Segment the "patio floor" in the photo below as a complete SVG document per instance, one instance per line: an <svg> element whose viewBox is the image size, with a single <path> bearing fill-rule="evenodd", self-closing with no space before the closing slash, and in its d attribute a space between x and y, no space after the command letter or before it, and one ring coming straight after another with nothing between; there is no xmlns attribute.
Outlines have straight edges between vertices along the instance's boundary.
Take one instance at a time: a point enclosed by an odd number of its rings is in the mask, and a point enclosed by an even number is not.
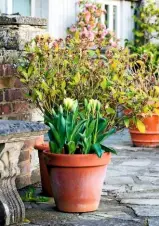
<svg viewBox="0 0 159 226"><path fill-rule="evenodd" d="M118 155L112 157L112 161L108 168L107 177L104 184L100 206L96 212L79 214L70 214L58 212L55 207L53 200L51 200L47 203L25 203L26 207L26 217L31 223L27 226L102 226L159 226L159 148L154 149L136 148L132 146L128 133L126 130L116 134L106 141L105 144L115 147L118 151ZM37 192L40 192L41 188L37 188Z"/></svg>

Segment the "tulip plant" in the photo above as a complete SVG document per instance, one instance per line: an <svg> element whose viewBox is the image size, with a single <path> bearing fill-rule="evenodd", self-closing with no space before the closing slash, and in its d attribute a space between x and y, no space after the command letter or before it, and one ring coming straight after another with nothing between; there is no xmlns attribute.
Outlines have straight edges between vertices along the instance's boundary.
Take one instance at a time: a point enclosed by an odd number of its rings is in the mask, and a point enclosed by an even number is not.
<svg viewBox="0 0 159 226"><path fill-rule="evenodd" d="M109 152L116 153L115 149L102 145L102 141L110 135L115 132L115 127L110 130L106 130L108 122L108 119L102 118L101 113L101 103L97 100L91 99L89 102L85 99L84 109L82 112L79 110L78 101L70 98L65 98L63 105L58 106L58 109L52 109L51 113L47 112L45 115L45 122L50 128L49 134L50 142L50 149L52 153L56 153L61 154L59 153L72 154L87 154L96 153L100 158L104 152Z"/></svg>

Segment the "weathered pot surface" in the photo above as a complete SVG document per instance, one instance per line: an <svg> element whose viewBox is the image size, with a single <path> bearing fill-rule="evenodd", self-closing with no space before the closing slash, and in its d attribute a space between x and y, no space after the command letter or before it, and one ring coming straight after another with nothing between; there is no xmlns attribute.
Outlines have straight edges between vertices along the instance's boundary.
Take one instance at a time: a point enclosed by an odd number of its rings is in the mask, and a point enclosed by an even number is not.
<svg viewBox="0 0 159 226"><path fill-rule="evenodd" d="M71 155L67 154L55 154L44 152L45 158L47 164L50 169L50 180L52 187L53 194L57 208L61 211L66 212L85 212L94 211L98 208L100 200L102 189L103 184L106 173L107 166L110 161L111 157L111 153L104 153L101 158L98 158L96 154L90 154L86 155L78 154Z"/></svg>
<svg viewBox="0 0 159 226"><path fill-rule="evenodd" d="M53 197L50 181L49 176L49 170L44 159L44 156L43 151L47 151L48 152L50 151L49 144L48 142L44 142L46 143L37 144L33 147L38 150L38 154L40 167L41 181L43 194L46 196Z"/></svg>

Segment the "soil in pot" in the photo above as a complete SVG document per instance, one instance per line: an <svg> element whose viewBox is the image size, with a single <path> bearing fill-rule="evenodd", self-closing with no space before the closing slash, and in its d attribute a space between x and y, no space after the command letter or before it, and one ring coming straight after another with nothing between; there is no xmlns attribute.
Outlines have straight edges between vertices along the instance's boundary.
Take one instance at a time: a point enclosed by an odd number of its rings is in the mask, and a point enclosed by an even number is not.
<svg viewBox="0 0 159 226"><path fill-rule="evenodd" d="M73 155L65 154L55 154L44 152L45 158L47 164L50 169L50 181L52 186L53 196L55 200L56 205L59 210L65 212L86 212L93 211L97 210L99 205L102 189L103 184L106 174L107 166L110 161L111 155L110 153L104 153L101 158L98 158L96 154L91 154L87 155L77 154Z"/></svg>
<svg viewBox="0 0 159 226"><path fill-rule="evenodd" d="M44 151L49 152L50 152L49 143L42 143L44 144L39 144L35 145L35 147L34 148L38 150L38 154L40 167L41 181L43 194L46 196L51 197L53 197L50 181L49 176L49 169L47 167L46 163L44 159L44 155L43 153Z"/></svg>
<svg viewBox="0 0 159 226"><path fill-rule="evenodd" d="M141 147L158 147L159 145L159 115L153 114L154 115L143 118L143 122L145 126L146 130L145 133L141 133L135 126L129 129L132 141L134 146Z"/></svg>

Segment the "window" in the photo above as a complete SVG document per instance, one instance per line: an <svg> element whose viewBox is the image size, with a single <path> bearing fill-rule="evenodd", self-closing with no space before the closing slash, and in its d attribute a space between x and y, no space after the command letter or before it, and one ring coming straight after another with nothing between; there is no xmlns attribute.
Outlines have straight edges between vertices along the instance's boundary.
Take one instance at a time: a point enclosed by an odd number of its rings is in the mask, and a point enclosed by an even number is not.
<svg viewBox="0 0 159 226"><path fill-rule="evenodd" d="M120 40L120 44L124 46L125 40L124 42L125 39L132 40L133 40L133 33L132 31L134 27L134 23L132 18L134 14L134 11L131 6L131 1L121 0L93 0L103 5L103 9L105 9L107 13L106 15L102 17L102 22L106 24L107 28L111 31L114 31L116 35Z"/></svg>
<svg viewBox="0 0 159 226"><path fill-rule="evenodd" d="M48 18L48 1L50 0L0 0L0 13L12 14L15 13L20 13L20 15L24 16L28 16L39 17Z"/></svg>
<svg viewBox="0 0 159 226"><path fill-rule="evenodd" d="M104 20L104 21L109 29L112 31L114 31L116 33L117 37L120 37L120 19L121 21L120 12L120 1L113 1L103 0L102 2L104 7L102 7L106 10L106 14Z"/></svg>
<svg viewBox="0 0 159 226"><path fill-rule="evenodd" d="M108 17L109 13L109 5L105 5L106 14L105 15L105 22L108 27L109 24L109 15Z"/></svg>
<svg viewBox="0 0 159 226"><path fill-rule="evenodd" d="M35 7L34 8L35 12L34 10L34 16L44 18L48 18L48 0L34 0Z"/></svg>
<svg viewBox="0 0 159 226"><path fill-rule="evenodd" d="M13 13L18 13L23 16L31 16L31 0L13 0Z"/></svg>
<svg viewBox="0 0 159 226"><path fill-rule="evenodd" d="M5 0L0 0L0 14L3 13L5 13Z"/></svg>
<svg viewBox="0 0 159 226"><path fill-rule="evenodd" d="M116 34L117 32L117 10L118 10L116 5L113 5L113 30Z"/></svg>

